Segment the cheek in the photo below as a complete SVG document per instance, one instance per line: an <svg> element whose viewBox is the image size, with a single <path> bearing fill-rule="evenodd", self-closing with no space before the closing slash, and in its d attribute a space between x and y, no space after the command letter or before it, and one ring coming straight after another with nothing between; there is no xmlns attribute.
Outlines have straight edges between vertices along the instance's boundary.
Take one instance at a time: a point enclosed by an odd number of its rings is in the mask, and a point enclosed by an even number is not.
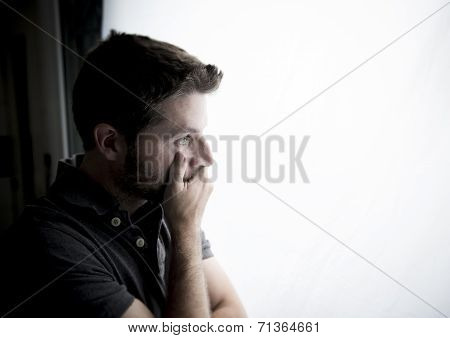
<svg viewBox="0 0 450 338"><path fill-rule="evenodd" d="M139 174L144 177L151 178L159 177L161 174L161 164L163 163L163 159L161 157L161 145L157 143L152 143L148 142L147 144L142 144L137 153L139 158L137 158L139 169Z"/></svg>
<svg viewBox="0 0 450 338"><path fill-rule="evenodd" d="M161 149L161 153L159 155L160 157L162 170L165 175L167 174L174 160L175 155L177 151L177 148L169 145L169 146L164 147Z"/></svg>
<svg viewBox="0 0 450 338"><path fill-rule="evenodd" d="M177 151L180 151L188 161L195 155L195 151L194 146L183 146L178 148Z"/></svg>

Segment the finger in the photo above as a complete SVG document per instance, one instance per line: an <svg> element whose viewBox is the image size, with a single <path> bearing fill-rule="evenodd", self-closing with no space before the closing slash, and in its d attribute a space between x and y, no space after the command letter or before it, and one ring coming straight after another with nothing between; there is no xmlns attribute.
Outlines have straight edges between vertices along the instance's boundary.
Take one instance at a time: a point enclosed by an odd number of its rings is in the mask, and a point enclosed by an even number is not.
<svg viewBox="0 0 450 338"><path fill-rule="evenodd" d="M208 198L212 192L213 190L213 185L212 180L208 175L208 167L202 167L199 171L198 173L199 181L203 182L202 183L203 189L205 192L205 198Z"/></svg>
<svg viewBox="0 0 450 338"><path fill-rule="evenodd" d="M205 183L209 182L209 178L207 176L207 167L202 166L197 172L195 176L195 179L200 182Z"/></svg>
<svg viewBox="0 0 450 338"><path fill-rule="evenodd" d="M175 155L174 160L171 166L170 171L170 176L172 180L172 182L183 182L183 178L185 174L187 167L187 161L183 154L181 152L177 152Z"/></svg>

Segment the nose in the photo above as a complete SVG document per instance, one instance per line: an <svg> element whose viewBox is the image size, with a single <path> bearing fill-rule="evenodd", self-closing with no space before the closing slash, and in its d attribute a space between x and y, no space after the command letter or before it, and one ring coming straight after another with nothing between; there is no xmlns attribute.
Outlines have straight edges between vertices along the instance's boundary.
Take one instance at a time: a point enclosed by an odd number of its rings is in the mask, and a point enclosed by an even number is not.
<svg viewBox="0 0 450 338"><path fill-rule="evenodd" d="M198 141L196 154L191 160L191 165L194 166L211 166L214 162L212 154L210 147L206 141L202 136Z"/></svg>

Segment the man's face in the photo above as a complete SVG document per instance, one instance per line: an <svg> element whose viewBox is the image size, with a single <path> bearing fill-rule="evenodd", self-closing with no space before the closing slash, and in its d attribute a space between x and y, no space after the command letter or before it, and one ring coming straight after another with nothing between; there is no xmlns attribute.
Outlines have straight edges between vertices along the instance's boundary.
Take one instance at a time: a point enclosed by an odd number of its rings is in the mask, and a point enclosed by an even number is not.
<svg viewBox="0 0 450 338"><path fill-rule="evenodd" d="M206 94L193 93L168 100L162 104L160 110L165 118L155 125L149 127L140 132L136 141L136 146L129 147L126 157L122 174L118 178L122 189L133 196L146 199L160 200L169 178L169 168L177 151L181 152L186 158L188 165L184 179L188 180L192 178L202 166L210 166L213 162L211 151L204 138L202 133L207 123Z"/></svg>

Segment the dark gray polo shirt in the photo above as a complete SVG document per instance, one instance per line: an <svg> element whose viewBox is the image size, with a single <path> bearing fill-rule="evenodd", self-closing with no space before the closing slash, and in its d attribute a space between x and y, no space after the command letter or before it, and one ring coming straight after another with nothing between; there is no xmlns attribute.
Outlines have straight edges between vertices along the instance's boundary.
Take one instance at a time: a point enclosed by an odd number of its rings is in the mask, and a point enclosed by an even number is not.
<svg viewBox="0 0 450 338"><path fill-rule="evenodd" d="M170 233L164 218L164 210L160 204L149 201L130 216L126 211L120 210L118 201L99 185L78 169L82 154L59 163L57 177L46 196L37 200L35 204L27 206L18 221L2 239L1 248L0 315L10 317L120 317L130 305L135 297L141 300L158 318L162 315L166 302L171 243ZM203 259L213 256L209 242L201 230Z"/></svg>

